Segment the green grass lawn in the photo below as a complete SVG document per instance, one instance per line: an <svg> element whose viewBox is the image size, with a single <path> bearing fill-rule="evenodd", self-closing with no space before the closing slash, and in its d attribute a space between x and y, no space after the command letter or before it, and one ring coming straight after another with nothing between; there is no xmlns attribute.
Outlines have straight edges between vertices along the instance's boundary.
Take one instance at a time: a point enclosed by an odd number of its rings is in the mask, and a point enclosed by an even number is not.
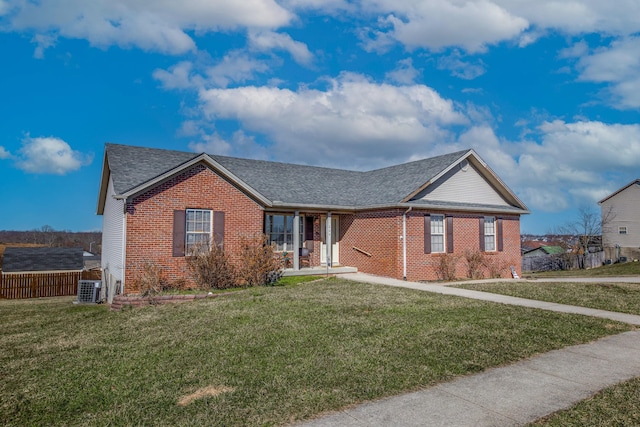
<svg viewBox="0 0 640 427"><path fill-rule="evenodd" d="M462 284L456 287L500 294L525 298L592 308L640 315L640 284L634 283L600 283L534 282L500 282L496 283L472 283Z"/></svg>
<svg viewBox="0 0 640 427"><path fill-rule="evenodd" d="M591 398L583 401L569 409L561 411L530 424L530 427L539 426L568 427L566 426L585 427L616 426L636 426L640 425L640 379L638 378L608 388L600 392Z"/></svg>
<svg viewBox="0 0 640 427"><path fill-rule="evenodd" d="M625 263L613 264L591 269L584 269L560 271L539 272L531 273L523 273L523 278L534 278L538 277L542 278L553 277L588 277L615 276L640 275L640 262L627 262Z"/></svg>
<svg viewBox="0 0 640 427"><path fill-rule="evenodd" d="M424 387L462 375L505 364L536 354L631 329L626 325L606 320L504 305L409 290L330 279L301 284L251 289L220 298L113 312L104 306L72 304L72 297L0 302L0 425L260 425L281 425L360 402Z"/></svg>

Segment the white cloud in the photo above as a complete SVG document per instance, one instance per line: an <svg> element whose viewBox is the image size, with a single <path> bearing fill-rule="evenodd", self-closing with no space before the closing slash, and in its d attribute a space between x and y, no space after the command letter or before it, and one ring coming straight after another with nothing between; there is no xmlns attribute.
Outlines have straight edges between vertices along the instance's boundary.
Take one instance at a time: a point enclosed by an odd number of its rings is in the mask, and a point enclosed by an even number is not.
<svg viewBox="0 0 640 427"><path fill-rule="evenodd" d="M283 34L270 31L263 31L259 32L254 32L249 35L249 41L252 48L261 51L269 51L277 49L283 50L289 52L296 62L303 65L310 65L313 60L313 56L305 44L294 40L287 34Z"/></svg>
<svg viewBox="0 0 640 427"><path fill-rule="evenodd" d="M192 78L196 77L192 74L193 64L188 61L183 61L169 68L169 70L156 69L153 73L153 78L161 82L164 89L189 89L199 84Z"/></svg>
<svg viewBox="0 0 640 427"><path fill-rule="evenodd" d="M401 84L406 85L413 84L421 72L414 68L412 58L406 58L406 59L399 61L396 69L390 72L386 73L385 77L389 80Z"/></svg>
<svg viewBox="0 0 640 427"><path fill-rule="evenodd" d="M567 48L560 50L559 54L559 58L579 58L586 55L589 51L589 47L587 43L583 40L578 42Z"/></svg>
<svg viewBox="0 0 640 427"><path fill-rule="evenodd" d="M57 40L57 37L53 35L37 34L32 38L31 42L37 45L33 55L37 59L44 59L44 51L55 44Z"/></svg>
<svg viewBox="0 0 640 427"><path fill-rule="evenodd" d="M201 108L205 118L211 121L222 119L238 120L244 130L265 135L273 144L270 148L271 155L279 159L347 166L379 164L387 165L395 159L405 159L415 153L428 154L430 146L440 141L452 139L445 126L467 123L466 117L454 108L453 103L440 97L434 90L424 85L399 86L372 83L361 75L344 74L336 79L331 79L326 90L302 88L296 91L271 87L242 87L230 89L210 89L199 92Z"/></svg>
<svg viewBox="0 0 640 427"><path fill-rule="evenodd" d="M241 28L272 29L287 25L294 16L273 0L255 0L237 1L215 0L152 1L138 0L41 0L37 2L26 2L18 0L10 0L13 8L7 19L9 30L32 30L39 34L54 33L64 37L86 39L93 45L105 47L110 45L129 46L171 54L179 54L195 49L195 42L186 32L193 31L200 33Z"/></svg>
<svg viewBox="0 0 640 427"><path fill-rule="evenodd" d="M610 85L606 91L609 96L608 102L615 107L622 109L632 109L640 107L640 37L631 37L614 41L606 48L600 49L589 55L582 57L578 62L577 67L580 72L579 80L600 83L606 83Z"/></svg>
<svg viewBox="0 0 640 427"><path fill-rule="evenodd" d="M252 58L243 51L237 50L228 53L215 65L207 67L187 61L180 62L167 70L157 69L153 72L153 78L159 81L164 89L201 89L209 87L226 87L232 83L242 83L254 79L258 73L268 72L269 67L265 62ZM200 70L195 69L200 66Z"/></svg>
<svg viewBox="0 0 640 427"><path fill-rule="evenodd" d="M529 25L526 19L512 14L506 8L489 1L469 1L465 2L441 0L376 0L362 6L372 12L388 14L382 24L393 28L389 30L384 28L377 32L375 36L384 38L391 37L411 49L420 48L439 50L446 47L457 46L469 52L482 52L489 45L512 39L522 33Z"/></svg>
<svg viewBox="0 0 640 427"><path fill-rule="evenodd" d="M11 158L11 153L4 148L3 146L0 146L0 159L7 159Z"/></svg>
<svg viewBox="0 0 640 427"><path fill-rule="evenodd" d="M207 134L203 127L199 129L200 141L197 142L193 141L189 143L189 147L192 151L200 153L204 152L209 154L238 156L243 158L264 159L268 159L268 151L267 147L257 144L254 138L241 130L234 132L230 141L227 141L216 132L212 134Z"/></svg>
<svg viewBox="0 0 640 427"><path fill-rule="evenodd" d="M51 174L64 175L92 162L93 158L91 155L85 155L77 151L72 150L68 143L61 139L53 137L41 137L33 138L28 136L22 140L22 146L16 159L16 166L28 173L41 174Z"/></svg>
<svg viewBox="0 0 640 427"><path fill-rule="evenodd" d="M485 73L485 67L483 62L479 59L475 64L468 62L462 60L462 54L456 50L449 55L440 57L438 60L438 68L444 70L449 70L453 76L467 80L471 80L476 78Z"/></svg>
<svg viewBox="0 0 640 427"><path fill-rule="evenodd" d="M526 1L500 0L374 0L360 3L363 11L382 16L377 29L368 30L366 48L373 50L385 50L393 40L411 49L422 48L436 51L449 47L457 47L469 52L483 52L488 46L507 41L515 41L521 48L531 44L551 31L572 35L595 33L617 36L630 36L640 31L640 2L629 0L616 2L614 6L602 0L570 0L566 1L548 0Z"/></svg>
<svg viewBox="0 0 640 427"><path fill-rule="evenodd" d="M593 32L603 32L608 34L619 35L631 34L638 31L640 23L637 18L640 14L640 3L634 0L621 0L614 4L600 0L568 0L564 1L550 0L524 1L502 0L492 0L497 4L503 7L511 13L527 20L532 24L538 27L558 30L568 34L581 34Z"/></svg>
<svg viewBox="0 0 640 427"><path fill-rule="evenodd" d="M552 122L544 122L538 129L541 133L539 142L512 143L498 140L489 128L485 128L480 131L473 129L460 137L459 143L476 148L479 153L531 208L547 211L558 211L577 206L593 205L602 197L622 184L612 182L611 176L626 177L621 181L627 181L636 176L640 165L640 125L607 124L594 121L565 122L557 120Z"/></svg>
<svg viewBox="0 0 640 427"><path fill-rule="evenodd" d="M258 73L263 73L269 71L269 66L262 61L253 58L241 51L232 51L226 55L219 63L214 66L207 68L206 72L209 82L218 87L225 87L232 83L243 83L247 81L253 80Z"/></svg>

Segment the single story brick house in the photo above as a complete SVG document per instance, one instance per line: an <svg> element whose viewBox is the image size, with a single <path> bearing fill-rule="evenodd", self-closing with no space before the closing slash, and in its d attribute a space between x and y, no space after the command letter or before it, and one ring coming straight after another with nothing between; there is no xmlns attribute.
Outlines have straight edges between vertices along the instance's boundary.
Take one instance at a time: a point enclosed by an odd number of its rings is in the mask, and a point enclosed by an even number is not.
<svg viewBox="0 0 640 427"><path fill-rule="evenodd" d="M471 149L366 172L353 171L151 148L106 144L97 211L103 217L102 270L116 281L125 293L135 292L135 282L145 262L151 261L161 266L169 280L188 280L185 259L191 246L203 241L212 241L223 245L232 257L237 254L242 236L265 233L277 250L293 255L291 269L300 270L304 255L305 267L353 267L362 272L408 280L437 280L439 259L448 255L460 257L467 251L479 251L504 267L500 271L506 278L511 275L510 265L520 269L520 217L529 210L478 155ZM456 274L466 278L465 265L458 263Z"/></svg>

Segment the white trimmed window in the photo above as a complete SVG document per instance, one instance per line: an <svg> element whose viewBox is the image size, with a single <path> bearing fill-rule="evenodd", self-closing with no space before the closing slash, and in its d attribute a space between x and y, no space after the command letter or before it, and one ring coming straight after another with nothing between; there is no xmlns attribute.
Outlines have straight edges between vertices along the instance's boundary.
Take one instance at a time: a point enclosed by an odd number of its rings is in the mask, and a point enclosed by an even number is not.
<svg viewBox="0 0 640 427"><path fill-rule="evenodd" d="M626 235L627 233L627 227L625 226L619 226L618 231L618 233L622 235Z"/></svg>
<svg viewBox="0 0 640 427"><path fill-rule="evenodd" d="M204 246L208 247L212 241L212 211L203 209L186 209L186 252L190 253L199 246Z"/></svg>
<svg viewBox="0 0 640 427"><path fill-rule="evenodd" d="M431 240L431 253L445 253L445 234L444 215L433 215L432 213L430 222Z"/></svg>
<svg viewBox="0 0 640 427"><path fill-rule="evenodd" d="M294 215L280 214L270 214L265 216L265 233L269 239L269 243L274 246L275 250L284 252L293 250L293 227ZM303 216L299 216L299 241L302 245L304 233L304 225Z"/></svg>
<svg viewBox="0 0 640 427"><path fill-rule="evenodd" d="M495 217L484 217L484 235L485 251L496 251L496 226Z"/></svg>

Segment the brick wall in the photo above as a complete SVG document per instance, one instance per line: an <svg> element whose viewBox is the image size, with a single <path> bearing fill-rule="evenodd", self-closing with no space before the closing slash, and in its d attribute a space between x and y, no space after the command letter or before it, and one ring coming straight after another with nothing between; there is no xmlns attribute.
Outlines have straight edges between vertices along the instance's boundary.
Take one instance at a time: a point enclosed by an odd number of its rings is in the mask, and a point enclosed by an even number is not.
<svg viewBox="0 0 640 427"><path fill-rule="evenodd" d="M357 267L361 272L397 278L398 270L398 261L402 263L401 243L398 238L401 234L402 218L400 211L395 210L387 211L363 212L352 215L340 215L340 224L341 237L340 246L340 264Z"/></svg>
<svg viewBox="0 0 640 427"><path fill-rule="evenodd" d="M367 212L341 216L340 264L357 267L361 272L403 279L402 227L402 210L388 210L384 211ZM411 281L424 280L436 280L440 278L438 267L441 257L456 257L456 276L461 278L469 276L464 254L466 250L479 252L479 215L453 212L438 212L453 215L453 230L454 250L453 254L424 254L424 211L412 211L407 216L407 279ZM501 277L511 277L510 266L514 266L520 274L520 235L519 216L506 217L502 216L503 220L503 251L483 252L485 259L494 265ZM485 271L485 275L489 278L489 271Z"/></svg>
<svg viewBox="0 0 640 427"><path fill-rule="evenodd" d="M184 257L172 257L173 221L173 211L194 208L208 209L225 212L225 226L224 245L231 255L239 253L240 236L263 232L263 211L257 203L204 165L199 164L127 202L127 223L125 293L135 292L135 280L140 274L145 261L152 262L162 267L165 277L171 281L185 279L189 281Z"/></svg>

